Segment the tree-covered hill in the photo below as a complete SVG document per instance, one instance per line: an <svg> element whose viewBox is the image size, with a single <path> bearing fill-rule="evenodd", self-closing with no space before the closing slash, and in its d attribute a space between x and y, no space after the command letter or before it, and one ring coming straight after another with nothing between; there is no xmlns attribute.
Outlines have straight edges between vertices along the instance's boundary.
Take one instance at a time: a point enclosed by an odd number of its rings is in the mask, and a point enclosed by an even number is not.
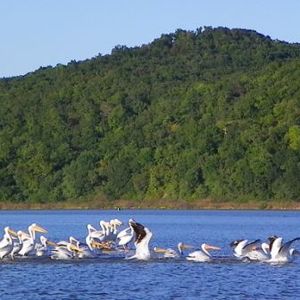
<svg viewBox="0 0 300 300"><path fill-rule="evenodd" d="M156 199L199 199L210 198L218 200L300 200L300 45L276 41L250 30L205 27L194 31L177 30L174 34L165 34L149 44L133 48L118 46L113 49L111 55L100 56L81 62L71 61L67 66L45 67L21 77L0 79L0 201L54 202L80 198L87 199L96 195L110 199L152 199L154 204Z"/></svg>

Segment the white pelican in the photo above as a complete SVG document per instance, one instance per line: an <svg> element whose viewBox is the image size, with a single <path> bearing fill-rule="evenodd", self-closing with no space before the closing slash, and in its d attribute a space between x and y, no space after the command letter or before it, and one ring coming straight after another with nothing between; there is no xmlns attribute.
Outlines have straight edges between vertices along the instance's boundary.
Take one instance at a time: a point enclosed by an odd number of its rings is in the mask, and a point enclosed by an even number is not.
<svg viewBox="0 0 300 300"><path fill-rule="evenodd" d="M56 244L55 243L55 248L51 251L51 255L50 257L51 259L60 260L67 260L72 259L76 257L78 252L80 252L80 250L76 244L77 244L77 240L75 238L71 237L70 236L69 241L61 241Z"/></svg>
<svg viewBox="0 0 300 300"><path fill-rule="evenodd" d="M120 220L116 219L112 219L112 221L111 219L109 223L110 225L110 231L108 237L107 235L107 240L114 241L116 240L118 232L118 227L123 224L122 223Z"/></svg>
<svg viewBox="0 0 300 300"><path fill-rule="evenodd" d="M90 225L92 230L90 231L92 231L90 236L92 237L90 238L96 239L101 242L106 241L110 238L109 237L111 231L111 227L110 223L103 220L102 219L99 223L101 228L101 230L94 230L92 229L96 229Z"/></svg>
<svg viewBox="0 0 300 300"><path fill-rule="evenodd" d="M143 225L136 222L132 219L129 219L129 224L133 229L135 233L136 238L135 239L135 243L136 250L135 255L132 256L127 259L149 260L151 256L149 248L149 242L152 236L152 232L146 227L143 226Z"/></svg>
<svg viewBox="0 0 300 300"><path fill-rule="evenodd" d="M12 236L13 236L17 237L17 233L8 227L5 227L4 230L4 234L3 238L0 242L0 259L2 259L6 256L10 254L10 253L13 249L14 242L12 238Z"/></svg>
<svg viewBox="0 0 300 300"><path fill-rule="evenodd" d="M119 246L123 246L125 250L127 246L134 238L135 236L134 230L132 226L131 226L119 232L117 236L118 244Z"/></svg>
<svg viewBox="0 0 300 300"><path fill-rule="evenodd" d="M233 249L233 253L236 257L241 259L246 257L250 259L252 259L248 257L248 254L252 251L257 249L257 245L259 244L260 240L258 239L254 241L250 242L246 239L242 240L237 240L230 243L230 245Z"/></svg>
<svg viewBox="0 0 300 300"><path fill-rule="evenodd" d="M201 250L199 250L189 253L187 257L185 258L188 260L198 262L204 262L211 261L213 258L209 252L209 251L214 250L221 250L221 248L203 243L201 246Z"/></svg>
<svg viewBox="0 0 300 300"><path fill-rule="evenodd" d="M19 230L17 233L17 238L14 239L14 245L12 250L10 254L10 255L13 260L15 256L18 255L18 254L21 249L23 245L23 240L25 237L30 238L30 236L26 233L22 231Z"/></svg>
<svg viewBox="0 0 300 300"><path fill-rule="evenodd" d="M44 236L40 236L40 243L36 243L35 248L36 256L48 256L49 252L49 246L57 247L57 244L49 240L45 237Z"/></svg>
<svg viewBox="0 0 300 300"><path fill-rule="evenodd" d="M88 224L87 226L88 232L88 236L87 234L85 241L86 239L86 243L90 250L93 251L94 249L92 245L95 239L95 236L99 236L97 229L95 228L90 224Z"/></svg>
<svg viewBox="0 0 300 300"><path fill-rule="evenodd" d="M265 243L264 242L261 246L253 247L253 249L248 252L245 256L246 257L252 261L267 261L270 259L270 255L267 251L267 250L264 246Z"/></svg>
<svg viewBox="0 0 300 300"><path fill-rule="evenodd" d="M101 230L98 230L90 224L87 225L88 233L89 234L91 238L98 238L102 237L105 233L105 229L103 228L105 228L103 223L107 223L104 221L100 221Z"/></svg>
<svg viewBox="0 0 300 300"><path fill-rule="evenodd" d="M94 254L97 254L98 250L103 249L110 250L111 247L107 243L108 238L110 233L110 226L111 226L108 222L102 221L100 223L102 230L98 230L95 228L90 224L87 225L88 233L85 240L88 247Z"/></svg>
<svg viewBox="0 0 300 300"><path fill-rule="evenodd" d="M36 236L36 232L43 233L47 233L47 230L46 230L40 226L35 223L32 223L28 228L29 235L27 234L22 236L22 247L18 254L22 256L26 256L35 254L35 249L36 239L35 241Z"/></svg>
<svg viewBox="0 0 300 300"><path fill-rule="evenodd" d="M73 248L74 256L78 258L92 258L96 256L96 254L92 246L93 246L91 243L91 248L93 249L90 249L88 245L82 245L76 238L72 237L69 238L71 244L75 246L75 248Z"/></svg>
<svg viewBox="0 0 300 300"><path fill-rule="evenodd" d="M177 258L183 255L183 250L188 249L194 248L193 246L187 245L183 243L179 242L177 246L178 252L175 250L171 248L167 248L167 249L164 248L154 247L154 252L157 253L163 254L163 257L166 258Z"/></svg>
<svg viewBox="0 0 300 300"><path fill-rule="evenodd" d="M283 243L283 238L281 237L276 237L270 244L270 253L271 257L269 261L267 262L276 263L283 263L290 262L292 261L294 257L295 249L291 248L292 243L296 241L300 240L300 238L299 237L291 240L285 243Z"/></svg>

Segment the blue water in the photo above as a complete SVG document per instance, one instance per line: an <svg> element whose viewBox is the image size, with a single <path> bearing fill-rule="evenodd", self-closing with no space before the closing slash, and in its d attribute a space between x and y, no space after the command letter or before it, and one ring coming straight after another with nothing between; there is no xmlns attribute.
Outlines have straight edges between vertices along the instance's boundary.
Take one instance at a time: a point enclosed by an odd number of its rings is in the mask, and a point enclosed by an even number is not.
<svg viewBox="0 0 300 300"><path fill-rule="evenodd" d="M197 263L184 260L162 260L154 259L147 262L130 261L119 258L106 258L100 259L64 262L47 259L26 259L9 262L0 262L0 299L131 299L300 299L299 275L300 271L300 257L291 263L279 266L260 263L244 263L228 260L209 263ZM29 224L36 222L48 230L47 238L56 241L66 239L71 235L84 241L88 222L98 228L100 219L109 220L116 217L126 223L130 217L150 228L153 233L151 248L155 246L175 248L179 241L195 245L206 242L223 248L217 254L226 257L231 255L230 242L237 239L246 238L250 240L259 238L263 240L274 234L282 236L287 240L300 236L300 212L282 211L158 211L133 211L70 211L0 211L0 230L9 224L14 230L26 229ZM300 250L300 242L295 247Z"/></svg>

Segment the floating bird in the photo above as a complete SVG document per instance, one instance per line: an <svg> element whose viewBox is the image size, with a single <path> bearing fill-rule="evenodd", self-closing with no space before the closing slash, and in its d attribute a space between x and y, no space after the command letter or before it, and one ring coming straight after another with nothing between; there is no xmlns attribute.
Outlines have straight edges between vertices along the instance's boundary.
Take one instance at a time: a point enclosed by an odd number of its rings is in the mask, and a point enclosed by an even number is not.
<svg viewBox="0 0 300 300"><path fill-rule="evenodd" d="M187 245L181 242L177 245L178 252L175 250L171 248L163 249L165 248L155 247L153 249L155 253L159 253L163 254L163 257L166 258L177 258L183 255L183 250L188 249L194 248L193 246Z"/></svg>
<svg viewBox="0 0 300 300"><path fill-rule="evenodd" d="M230 243L230 245L233 249L233 252L234 256L240 259L245 258L249 258L248 255L251 251L256 250L258 245L260 241L259 239L255 240L256 241L248 242L247 238L243 240L237 240Z"/></svg>
<svg viewBox="0 0 300 300"><path fill-rule="evenodd" d="M55 243L55 248L51 251L51 255L50 257L51 259L60 260L66 260L73 259L79 255L76 254L81 251L77 245L77 241L75 238L71 237L70 236L69 241L61 241L56 244Z"/></svg>
<svg viewBox="0 0 300 300"><path fill-rule="evenodd" d="M57 244L49 240L45 237L44 236L40 236L40 243L36 243L35 248L35 255L39 257L44 256L48 256L50 251L49 248L49 246L56 247L57 245Z"/></svg>
<svg viewBox="0 0 300 300"><path fill-rule="evenodd" d="M112 221L111 219L109 223L110 225L110 231L106 239L107 240L111 241L115 241L117 237L118 231L118 227L122 225L122 222L120 220L116 219L112 219Z"/></svg>
<svg viewBox="0 0 300 300"><path fill-rule="evenodd" d="M300 237L298 237L289 241L285 243L283 243L283 238L281 237L275 237L277 238L271 239L270 248L270 253L271 257L269 261L267 262L276 263L283 263L290 262L293 260L294 256L296 250L290 247L296 241L300 240Z"/></svg>
<svg viewBox="0 0 300 300"><path fill-rule="evenodd" d="M10 254L13 249L14 243L12 236L18 237L17 233L8 227L5 227L4 230L4 234L3 238L0 242L0 259L2 259Z"/></svg>
<svg viewBox="0 0 300 300"><path fill-rule="evenodd" d="M96 238L101 242L109 240L109 238L111 231L111 226L110 222L107 222L102 220L99 222L101 229L98 236L94 233L94 238Z"/></svg>
<svg viewBox="0 0 300 300"><path fill-rule="evenodd" d="M216 246L205 244L207 243L203 243L201 246L201 250L199 250L189 253L187 257L185 258L188 260L198 262L207 262L212 260L213 258L209 252L209 251L214 250L221 250L221 248Z"/></svg>
<svg viewBox="0 0 300 300"><path fill-rule="evenodd" d="M134 230L132 226L130 226L125 229L119 232L116 239L118 240L118 245L124 247L124 249L126 249L129 243L135 238L135 234Z"/></svg>
<svg viewBox="0 0 300 300"><path fill-rule="evenodd" d="M87 227L88 231L88 235L86 237L86 243L90 250L92 251L94 250L93 245L93 244L98 238L98 237L102 236L102 232L98 231L90 224L88 224Z"/></svg>
<svg viewBox="0 0 300 300"><path fill-rule="evenodd" d="M23 241L24 236L27 236L29 239L29 235L24 232L19 230L17 233L17 237L14 237L12 236L14 240L14 243L12 251L10 253L11 259L15 259L13 258L18 254L21 249L23 245Z"/></svg>
<svg viewBox="0 0 300 300"><path fill-rule="evenodd" d="M135 240L134 244L135 244L136 251L134 255L128 258L128 259L149 260L151 256L149 248L149 242L152 237L152 232L146 227L141 224L136 222L132 219L130 219L129 222L129 226L132 227L135 233Z"/></svg>
<svg viewBox="0 0 300 300"><path fill-rule="evenodd" d="M35 223L32 223L28 228L28 233L30 234L24 234L21 236L22 240L22 247L18 254L22 256L26 256L33 255L35 254L36 234L37 232L42 233L47 233L47 230L46 230L40 226Z"/></svg>
<svg viewBox="0 0 300 300"><path fill-rule="evenodd" d="M87 244L83 244L79 242L80 241L73 237L70 237L70 243L76 247L73 249L74 253L74 256L78 258L94 258L96 255L96 253L92 246L93 246L91 243L91 246L92 250Z"/></svg>

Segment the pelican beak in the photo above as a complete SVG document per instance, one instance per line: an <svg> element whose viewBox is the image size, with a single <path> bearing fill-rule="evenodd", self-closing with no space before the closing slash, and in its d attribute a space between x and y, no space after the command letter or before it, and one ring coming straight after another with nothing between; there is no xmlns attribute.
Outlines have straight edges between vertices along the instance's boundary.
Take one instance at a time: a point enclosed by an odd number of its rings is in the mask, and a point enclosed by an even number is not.
<svg viewBox="0 0 300 300"><path fill-rule="evenodd" d="M185 244L182 244L181 247L182 250L186 249L190 249L194 248L194 246Z"/></svg>
<svg viewBox="0 0 300 300"><path fill-rule="evenodd" d="M167 252L167 250L162 248L157 247L153 247L155 248L153 249L155 253L163 253L163 254Z"/></svg>
<svg viewBox="0 0 300 300"><path fill-rule="evenodd" d="M35 225L33 229L37 232L43 233L47 233L47 230L38 225Z"/></svg>
<svg viewBox="0 0 300 300"><path fill-rule="evenodd" d="M48 240L47 239L46 244L50 246L56 247L59 245L56 243Z"/></svg>
<svg viewBox="0 0 300 300"><path fill-rule="evenodd" d="M9 234L15 237L18 237L18 235L14 230L10 229L8 229Z"/></svg>
<svg viewBox="0 0 300 300"><path fill-rule="evenodd" d="M75 252L83 252L78 246L71 244L70 247L71 250Z"/></svg>
<svg viewBox="0 0 300 300"><path fill-rule="evenodd" d="M221 248L216 246L206 244L205 247L206 250L221 250Z"/></svg>

